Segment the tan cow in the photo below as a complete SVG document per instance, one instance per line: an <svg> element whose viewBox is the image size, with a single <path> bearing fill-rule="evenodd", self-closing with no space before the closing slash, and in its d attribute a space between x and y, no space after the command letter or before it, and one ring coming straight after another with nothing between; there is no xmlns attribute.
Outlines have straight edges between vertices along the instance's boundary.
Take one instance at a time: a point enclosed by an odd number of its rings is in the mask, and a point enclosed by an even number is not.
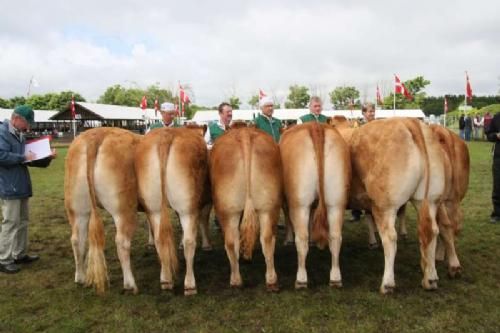
<svg viewBox="0 0 500 333"><path fill-rule="evenodd" d="M278 146L274 142L272 137L260 130L253 128L240 128L229 131L217 139L211 151L210 158L210 175L212 187L212 197L216 213L224 233L225 247L231 268L230 284L233 288L243 286L239 268L240 236L241 230L241 250L244 258L251 258L258 232L260 227L260 239L266 263L266 283L268 291L274 291L278 289L277 277L274 266L274 254L276 227L279 217L279 213L282 201L282 170Z"/></svg>
<svg viewBox="0 0 500 333"><path fill-rule="evenodd" d="M431 125L430 127L440 142L443 152L449 159L452 167L450 167L451 177L451 184L447 187L447 191L443 199L443 202L438 211L438 221L440 232L440 240L437 251L436 256L438 260L444 260L445 253L448 259L448 275L453 278L461 273L461 266L455 248L455 237L461 228L461 224L463 219L463 214L460 205L467 191L469 179L470 163L468 148L465 142L457 135L451 131L438 125Z"/></svg>
<svg viewBox="0 0 500 333"><path fill-rule="evenodd" d="M298 256L298 267L295 288L307 288L307 281L306 260L309 244L309 219L313 204L317 203L311 226L312 240L322 247L328 244L332 256L330 276L330 285L334 287L342 287L342 282L339 261L339 255L342 237L343 214L347 204L351 175L351 167L348 147L338 131L329 125L312 122L301 125L295 126L284 133L280 142L280 149L283 167L284 183L285 194L291 221L295 234L295 240Z"/></svg>
<svg viewBox="0 0 500 333"><path fill-rule="evenodd" d="M383 293L391 292L395 287L394 272L394 262L397 246L397 234L395 230L395 220L398 209L410 200L418 207L419 216L418 223L421 257L421 265L424 275L421 285L426 289L436 289L438 277L435 267L436 238L439 231L436 219L437 210L446 191L449 174L446 170L450 166L442 152L439 143L429 127L416 120L400 118L372 121L357 129L339 129L350 146L353 171L350 199L350 207L371 210L383 244L385 260L384 274L380 290Z"/></svg>
<svg viewBox="0 0 500 333"><path fill-rule="evenodd" d="M161 128L152 131L146 135L136 148L135 165L137 174L139 194L139 201L144 208L153 231L156 247L161 264L160 284L162 289L171 290L178 264L172 224L169 218L169 206L178 213L183 232L182 240L186 265L186 273L184 283L184 295L196 294L196 285L193 268L193 262L196 246L196 240L197 228L199 219L207 220L210 210L207 150L203 137L186 128Z"/></svg>
<svg viewBox="0 0 500 333"><path fill-rule="evenodd" d="M123 273L123 283L124 289L137 293L138 290L130 267L130 247L132 236L136 228L137 194L136 180L133 166L134 148L140 140L140 136L119 128L95 128L87 131L78 136L70 146L66 157L65 172L65 207L72 230L71 241L73 249L76 267L75 274L75 282L90 285L94 285L98 293L103 293L108 283L108 278L104 250L105 240L103 223L98 213L97 206L101 206L111 214L117 229L115 241ZM87 234L88 234L89 249L87 257L87 270L85 274L84 262Z"/></svg>

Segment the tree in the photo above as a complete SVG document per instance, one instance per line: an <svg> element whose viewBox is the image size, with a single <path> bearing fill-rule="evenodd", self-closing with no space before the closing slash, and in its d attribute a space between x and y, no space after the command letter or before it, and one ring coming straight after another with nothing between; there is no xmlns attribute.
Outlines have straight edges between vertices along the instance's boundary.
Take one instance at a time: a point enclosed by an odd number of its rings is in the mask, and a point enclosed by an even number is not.
<svg viewBox="0 0 500 333"><path fill-rule="evenodd" d="M103 95L101 95L97 103L129 106L135 107L139 106L143 96L148 97L148 106L152 107L155 99L158 98L158 103L169 102L176 102L177 99L170 90L162 89L156 85L152 85L145 90L138 88L125 88L118 84L107 88Z"/></svg>
<svg viewBox="0 0 500 333"><path fill-rule="evenodd" d="M253 95L248 102L248 103L252 108L257 109L258 109L259 105L259 96L257 95Z"/></svg>
<svg viewBox="0 0 500 333"><path fill-rule="evenodd" d="M353 103L358 106L360 103L359 99L360 95L359 91L353 86L340 86L342 87L337 87L329 93L330 99L331 104L337 109L346 109Z"/></svg>
<svg viewBox="0 0 500 333"><path fill-rule="evenodd" d="M10 102L8 100L0 98L0 108L10 108Z"/></svg>
<svg viewBox="0 0 500 333"><path fill-rule="evenodd" d="M289 87L290 91L289 95L287 96L287 100L285 103L285 108L289 108L287 109L294 108L305 108L310 100L310 96L308 92L308 88L304 86L294 85L293 85Z"/></svg>
<svg viewBox="0 0 500 333"><path fill-rule="evenodd" d="M239 98L240 97L232 96L231 96L228 103L231 105L232 109L234 109L236 110L240 108L241 102Z"/></svg>
<svg viewBox="0 0 500 333"><path fill-rule="evenodd" d="M22 96L18 96L14 97L9 100L10 108L14 108L20 105L22 105L26 104L26 98Z"/></svg>

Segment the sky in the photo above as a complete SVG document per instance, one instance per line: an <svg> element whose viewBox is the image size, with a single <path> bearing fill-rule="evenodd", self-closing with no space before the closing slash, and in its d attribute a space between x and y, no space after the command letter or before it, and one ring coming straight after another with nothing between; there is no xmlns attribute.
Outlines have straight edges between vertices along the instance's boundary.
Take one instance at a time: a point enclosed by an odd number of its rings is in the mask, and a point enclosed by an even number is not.
<svg viewBox="0 0 500 333"><path fill-rule="evenodd" d="M469 74L474 95L494 95L500 91L500 1L426 1L360 1L279 0L229 1L173 1L95 0L77 1L0 0L0 97L7 98L26 94L31 76L35 78L39 85L32 88L32 93L40 94L68 90L79 92L89 101L95 101L110 85L145 88L155 83L163 88L176 89L178 82L191 87L191 100L200 105L214 106L234 95L239 97L244 104L261 89L281 102L285 99L291 84L306 85L312 93L328 100L328 93L336 87L345 85L354 86L359 90L364 101L374 101L377 83L385 96L393 89L394 73L404 81L421 75L432 82L426 89L427 95L464 94L466 70Z"/></svg>

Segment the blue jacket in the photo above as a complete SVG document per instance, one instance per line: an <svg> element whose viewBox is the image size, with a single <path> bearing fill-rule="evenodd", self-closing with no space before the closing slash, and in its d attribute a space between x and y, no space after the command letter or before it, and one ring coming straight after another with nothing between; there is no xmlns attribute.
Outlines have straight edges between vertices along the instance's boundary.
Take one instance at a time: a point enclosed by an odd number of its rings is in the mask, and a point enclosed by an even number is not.
<svg viewBox="0 0 500 333"><path fill-rule="evenodd" d="M18 136L15 129L11 126L9 120L4 120L4 122L0 122L0 199L20 199L27 198L32 196L32 187L29 172L26 164L23 164L25 158L24 156L25 142L24 138Z"/></svg>

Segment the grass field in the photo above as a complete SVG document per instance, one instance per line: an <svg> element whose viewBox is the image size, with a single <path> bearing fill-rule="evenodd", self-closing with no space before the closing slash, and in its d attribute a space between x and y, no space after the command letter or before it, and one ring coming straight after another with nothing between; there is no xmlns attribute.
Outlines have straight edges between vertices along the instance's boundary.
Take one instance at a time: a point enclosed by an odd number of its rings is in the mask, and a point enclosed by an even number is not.
<svg viewBox="0 0 500 333"><path fill-rule="evenodd" d="M135 277L140 291L138 295L122 294L122 277L114 243L114 227L108 215L104 212L107 236L106 251L111 281L110 290L103 296L97 296L94 291L74 284L74 264L70 241L70 229L64 212L63 197L64 149L59 149L59 158L47 169L31 169L35 195L31 201L31 218L30 233L31 251L41 255L42 259L15 275L0 274L0 332L46 331L51 332L206 332L414 332L500 332L500 225L489 224L491 181L490 144L472 142L470 146L472 165L469 191L463 203L465 218L463 229L457 245L464 272L459 280L448 280L444 264L438 262L439 290L427 293L420 286L421 274L414 211L409 209L409 239L399 241L395 267L397 288L394 294L383 296L378 293L383 271L383 250L368 250L366 228L362 223L345 223L341 259L344 288L339 290L328 288L330 257L328 252L312 248L308 258L309 290L295 291L296 257L295 247L282 247L283 231L279 230L279 238L275 258L281 290L279 294L268 294L265 290L263 255L257 249L253 262L240 265L245 287L241 290L229 289L229 267L219 230L212 228L212 238L217 246L209 253L198 251L195 258L195 272L199 294L191 297L182 296L183 265L173 293L159 291L159 264L155 253L146 247L147 239L143 215L139 216L139 226L133 242L132 261Z"/></svg>

